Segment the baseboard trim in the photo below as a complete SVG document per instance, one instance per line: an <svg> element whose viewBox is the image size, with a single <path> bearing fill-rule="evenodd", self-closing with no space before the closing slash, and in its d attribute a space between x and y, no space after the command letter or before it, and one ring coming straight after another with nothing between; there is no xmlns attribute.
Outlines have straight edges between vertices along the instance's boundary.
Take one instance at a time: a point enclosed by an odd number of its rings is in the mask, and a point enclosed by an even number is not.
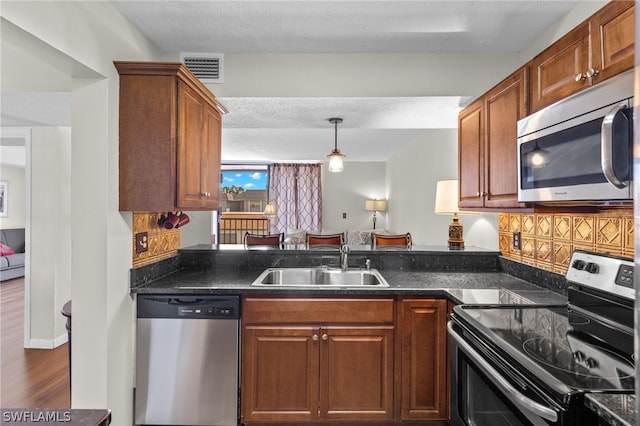
<svg viewBox="0 0 640 426"><path fill-rule="evenodd" d="M67 333L59 336L54 339L31 339L29 340L27 348L34 349L53 349L62 345L68 341Z"/></svg>

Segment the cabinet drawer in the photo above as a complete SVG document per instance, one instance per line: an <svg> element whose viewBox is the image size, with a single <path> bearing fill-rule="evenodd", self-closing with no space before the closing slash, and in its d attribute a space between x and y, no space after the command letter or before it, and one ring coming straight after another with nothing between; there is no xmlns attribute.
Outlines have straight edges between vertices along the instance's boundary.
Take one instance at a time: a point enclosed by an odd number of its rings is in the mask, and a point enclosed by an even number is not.
<svg viewBox="0 0 640 426"><path fill-rule="evenodd" d="M268 324L273 323L365 323L369 324L394 322L394 299L390 298L372 299L354 299L342 298L338 299L324 298L297 298L293 299L271 298L258 298L250 297L243 300L243 310L242 317L245 324L252 323Z"/></svg>

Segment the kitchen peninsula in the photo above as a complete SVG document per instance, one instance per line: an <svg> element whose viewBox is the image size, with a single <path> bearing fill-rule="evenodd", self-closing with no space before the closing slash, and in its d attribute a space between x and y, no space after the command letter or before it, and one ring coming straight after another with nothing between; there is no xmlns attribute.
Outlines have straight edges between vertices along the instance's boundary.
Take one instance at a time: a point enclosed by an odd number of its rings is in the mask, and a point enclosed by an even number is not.
<svg viewBox="0 0 640 426"><path fill-rule="evenodd" d="M358 419L397 424L413 421L445 421L449 416L447 315L456 304L565 304L565 277L503 258L499 252L474 247L452 252L445 247L415 246L408 250L372 250L367 246L351 248L348 260L350 270L364 268L368 264L382 275L389 286L256 286L251 284L267 268L319 267L340 268L340 250L310 250L297 248L256 250L218 249L206 244L181 249L178 255L131 271L131 292L140 295L177 295L182 296L241 295L241 421L248 425L277 421L297 424ZM266 376L286 380L286 385L276 386ZM361 366L367 366L368 374L356 374ZM307 355L318 351L320 358Z"/></svg>

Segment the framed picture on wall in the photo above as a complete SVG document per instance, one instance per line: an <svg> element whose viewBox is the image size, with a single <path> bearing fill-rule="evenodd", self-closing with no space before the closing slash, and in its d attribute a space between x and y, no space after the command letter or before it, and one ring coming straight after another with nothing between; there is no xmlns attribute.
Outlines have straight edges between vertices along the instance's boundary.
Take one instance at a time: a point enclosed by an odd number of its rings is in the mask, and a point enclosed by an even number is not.
<svg viewBox="0 0 640 426"><path fill-rule="evenodd" d="M8 202L8 182L6 181L0 181L0 217L7 217L8 215L8 208L7 210Z"/></svg>

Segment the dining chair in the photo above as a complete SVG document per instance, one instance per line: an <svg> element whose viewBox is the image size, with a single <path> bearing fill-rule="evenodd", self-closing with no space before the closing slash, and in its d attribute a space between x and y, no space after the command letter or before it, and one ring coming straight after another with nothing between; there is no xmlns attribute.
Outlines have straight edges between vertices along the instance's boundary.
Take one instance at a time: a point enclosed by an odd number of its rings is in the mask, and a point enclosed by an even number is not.
<svg viewBox="0 0 640 426"><path fill-rule="evenodd" d="M397 234L393 235L381 234L372 234L373 242L373 248L386 248L409 249L412 244L411 234L407 232L406 234Z"/></svg>
<svg viewBox="0 0 640 426"><path fill-rule="evenodd" d="M244 242L245 248L258 247L275 247L282 248L284 239L284 233L266 235L252 234L247 231L244 237Z"/></svg>
<svg viewBox="0 0 640 426"><path fill-rule="evenodd" d="M338 233L336 234L319 235L317 234L306 234L306 243L309 248L318 247L334 247L338 248L344 244L344 233Z"/></svg>

